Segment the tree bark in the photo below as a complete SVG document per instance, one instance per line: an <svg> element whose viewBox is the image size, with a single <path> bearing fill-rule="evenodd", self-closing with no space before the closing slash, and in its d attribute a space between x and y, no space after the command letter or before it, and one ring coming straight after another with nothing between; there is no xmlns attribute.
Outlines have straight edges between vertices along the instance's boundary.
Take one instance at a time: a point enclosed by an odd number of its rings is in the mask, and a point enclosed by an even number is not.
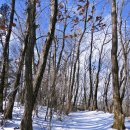
<svg viewBox="0 0 130 130"><path fill-rule="evenodd" d="M112 77L113 93L113 103L114 115L114 119L113 128L120 130L124 130L125 129L124 122L124 115L122 113L122 107L120 95L119 88L119 84L118 69L117 51L118 49L118 41L117 26L117 20L116 5L116 0L112 0L112 10L111 14L112 20L112 48L111 53L112 69Z"/></svg>
<svg viewBox="0 0 130 130"><path fill-rule="evenodd" d="M72 81L70 87L69 97L68 100L69 100L68 103L67 114L71 111L72 107L71 104L73 96L72 93L73 93L73 89L75 80L76 66L79 59L80 51L80 46L83 38L86 31L87 23L88 10L88 6L85 10L85 18L84 25L84 29L79 39L76 53L76 58L74 64L73 72L72 77ZM87 0L86 3L87 4L89 4L89 0Z"/></svg>
<svg viewBox="0 0 130 130"><path fill-rule="evenodd" d="M97 96L99 84L99 78L102 65L102 55L104 47L104 45L110 42L109 40L106 42L105 42L107 37L108 31L108 30L107 28L105 35L104 40L103 38L103 43L101 47L101 49L99 53L98 66L98 68L96 69L98 69L96 74L96 78L95 89L93 100L93 110L94 110L98 109L97 100Z"/></svg>
<svg viewBox="0 0 130 130"><path fill-rule="evenodd" d="M15 99L17 93L18 87L20 83L21 73L23 68L24 60L26 50L26 46L27 42L26 44L28 38L26 38L25 41L25 45L23 49L21 54L19 63L18 68L16 75L16 78L13 84L13 91L10 93L9 98L8 104L6 110L5 115L5 119L12 119L12 114L14 105Z"/></svg>
<svg viewBox="0 0 130 130"><path fill-rule="evenodd" d="M42 79L45 69L48 55L50 47L51 47L54 36L55 31L55 27L57 20L57 14L58 8L57 10L58 6L58 1L56 0L51 0L51 16L50 20L49 29L48 35L46 39L45 44L42 51L39 63L38 68L36 75L34 79L35 79L33 83L34 92L33 93L33 106L34 106L37 96L41 83Z"/></svg>
<svg viewBox="0 0 130 130"><path fill-rule="evenodd" d="M76 87L77 85L75 94L74 99L73 108L75 109L76 108L76 104L79 90L79 77L80 79L79 75L80 67L80 62L78 58L78 64L76 78L76 85L77 83Z"/></svg>
<svg viewBox="0 0 130 130"><path fill-rule="evenodd" d="M97 100L97 96L99 84L99 76L101 68L101 63L102 65L101 61L103 49L104 43L101 48L101 51L99 55L98 68L97 74L96 75L96 79L95 90L93 102L94 102L93 105L93 110L94 110L98 109Z"/></svg>
<svg viewBox="0 0 130 130"><path fill-rule="evenodd" d="M27 35L28 39L26 52L25 55L25 101L24 112L23 117L21 123L20 130L30 130L34 129L32 127L32 109L33 99L32 101L33 95L33 90L32 69L33 57L34 47L36 40L36 27L35 23L36 9L36 1L34 0L28 0L27 17Z"/></svg>
<svg viewBox="0 0 130 130"><path fill-rule="evenodd" d="M84 71L84 75L83 79L84 79L83 83L84 95L84 108L86 111L87 107L87 92L86 83L87 85L86 78L86 73L87 73L86 69L84 69L85 73Z"/></svg>
<svg viewBox="0 0 130 130"><path fill-rule="evenodd" d="M56 83L57 77L60 67L61 60L65 45L65 36L67 25L67 18L65 18L64 23L63 36L62 43L62 47L59 55L57 65L56 62L56 39L55 42L55 47L54 52L55 50L54 54L53 58L54 56L54 64L53 71L54 71L52 84L51 87L52 91L51 92L51 109L54 108L55 108L56 111L57 106L56 91L55 86L56 88ZM65 8L65 14L66 12L66 6Z"/></svg>
<svg viewBox="0 0 130 130"><path fill-rule="evenodd" d="M108 111L107 112L109 111L108 104L108 90L110 82L111 75L111 71L108 76L108 78L107 76L105 82L104 95L104 111Z"/></svg>
<svg viewBox="0 0 130 130"><path fill-rule="evenodd" d="M14 17L15 7L15 0L12 0L11 9L10 20L8 29L6 37L5 42L3 53L3 57L2 70L1 78L0 89L0 112L3 112L3 92L5 85L6 75L8 68L8 60L9 56L8 58L9 43L11 35L12 29L12 25Z"/></svg>
<svg viewBox="0 0 130 130"><path fill-rule="evenodd" d="M91 111L92 108L93 96L93 80L92 76L93 78L92 73L92 56L93 42L93 33L95 32L91 31L91 42L90 49L89 62L89 78L90 84L90 88L89 92L90 90L89 95L88 103L88 107Z"/></svg>
<svg viewBox="0 0 130 130"><path fill-rule="evenodd" d="M123 64L124 70L123 68L124 72L124 78L120 80L123 80L122 86L121 101L122 103L124 98L127 85L128 77L128 67L127 63L128 57L127 59L128 55L127 52L128 48L127 47L127 43L126 46L124 42L123 44L123 40L122 27L122 15L124 3L124 0L122 0L121 9L120 14L119 29L120 41L122 50L123 60Z"/></svg>

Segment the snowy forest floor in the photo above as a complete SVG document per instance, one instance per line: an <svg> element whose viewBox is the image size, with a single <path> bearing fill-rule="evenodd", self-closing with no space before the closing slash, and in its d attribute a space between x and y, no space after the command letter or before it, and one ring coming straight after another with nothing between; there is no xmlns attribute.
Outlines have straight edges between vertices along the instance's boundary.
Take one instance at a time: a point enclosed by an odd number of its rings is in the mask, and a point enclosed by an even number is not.
<svg viewBox="0 0 130 130"><path fill-rule="evenodd" d="M111 128L113 121L113 114L107 113L105 113L101 111L80 111L78 112L71 112L68 116L64 116L62 120L63 121L58 120L59 117L56 115L54 115L51 124L51 130L112 130ZM44 107L39 107L38 115L39 117L34 116L33 119L33 129L36 130L50 130L50 123L44 120L44 119L46 112L46 108ZM5 121L4 129L0 128L2 130L14 130L14 127L19 127L21 120L22 115L24 110L23 111L23 107L15 107L14 109L13 116L13 120L9 120ZM130 119L126 118L125 124L127 129L128 130L130 130Z"/></svg>

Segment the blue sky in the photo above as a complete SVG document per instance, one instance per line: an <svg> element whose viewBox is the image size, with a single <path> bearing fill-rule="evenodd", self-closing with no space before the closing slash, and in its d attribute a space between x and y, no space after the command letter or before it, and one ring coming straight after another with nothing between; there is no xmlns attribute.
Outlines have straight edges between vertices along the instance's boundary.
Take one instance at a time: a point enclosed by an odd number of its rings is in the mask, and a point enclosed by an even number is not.
<svg viewBox="0 0 130 130"><path fill-rule="evenodd" d="M46 35L47 29L48 31L49 15L49 8L48 4L49 4L49 0L46 0L42 2L41 7L38 8L39 11L46 7L47 7L41 14L38 18L37 24L38 23L40 25L40 29L37 29L37 35ZM95 0L96 4L96 15L100 15L100 14L102 11L103 10L103 15L105 18L111 15L111 12L110 3L106 2L109 0ZM25 12L25 8L26 8L25 4L25 0L16 0L16 10L19 16L21 17L21 21L26 21ZM123 11L123 17L127 17L130 11L130 2L128 2L125 6L124 10ZM70 7L77 4L77 0L68 0L69 2L69 4L68 4ZM2 3L10 3L11 0L0 0L0 7ZM40 51L41 48L41 44L45 43L44 42L39 40L38 42L37 40L37 44L39 48ZM63 27L61 23L60 24L59 28L61 29ZM129 26L130 21L130 17L127 22ZM77 6L75 6L73 7L77 9ZM68 32L70 33L70 28L68 28L69 31ZM16 41L15 40L14 45L16 45ZM25 27L23 24L23 28ZM90 0L91 2L93 1L91 0ZM104 11L103 8L103 6L104 7ZM48 2L44 2L47 1L48 1ZM130 0L127 0L129 1L130 1ZM18 24L17 22L16 24Z"/></svg>
<svg viewBox="0 0 130 130"><path fill-rule="evenodd" d="M100 12L101 12L103 7L104 7L104 14L106 15L110 14L110 2L107 1L109 0L95 0L96 5L97 5L96 9L98 9L95 11ZM125 0L126 4L125 3L125 7L123 11L123 16L126 17L128 16L128 13L130 17L130 7L129 9L130 5L130 0ZM22 9L23 6L24 8L25 0L16 0L16 10L20 12ZM71 5L73 5L77 4L77 1L79 0L68 0L71 7ZM0 5L3 3L9 3L12 1L10 0L0 0ZM42 4L43 7L47 5L49 2L49 0L45 0L44 2L41 2L45 4ZM90 4L92 1L94 0L90 0ZM122 0L118 0L120 1Z"/></svg>
<svg viewBox="0 0 130 130"><path fill-rule="evenodd" d="M43 0L45 1L39 0L43 2L41 2L41 6L37 8L40 13L40 10L44 9L44 11L39 16L37 20L37 22L40 26L40 30L38 30L38 32L41 31L41 33L46 33L48 30L49 19L49 15L50 11L49 10L49 5L48 7L50 0ZM95 0L96 6L96 15L100 15L103 11L103 16L104 18L110 15L111 15L111 7L110 2L107 1L109 0ZM25 11L26 7L25 2L27 0L16 0L16 11L20 17L22 22L23 19L25 22L26 18L25 15L26 17ZM130 17L130 0L125 0L125 2L128 1L126 5L125 3L125 7L123 11L123 17L128 17L128 13ZM79 0L68 0L69 4L67 5L70 6L71 9L72 5L74 9L75 7L77 11L77 6L76 6L78 2L77 1ZM0 5L1 7L2 3L9 3L10 5L11 0L0 0ZM127 22L129 25L130 19L129 17ZM90 0L90 2L91 4L93 0ZM61 27L62 29L62 25L58 25Z"/></svg>

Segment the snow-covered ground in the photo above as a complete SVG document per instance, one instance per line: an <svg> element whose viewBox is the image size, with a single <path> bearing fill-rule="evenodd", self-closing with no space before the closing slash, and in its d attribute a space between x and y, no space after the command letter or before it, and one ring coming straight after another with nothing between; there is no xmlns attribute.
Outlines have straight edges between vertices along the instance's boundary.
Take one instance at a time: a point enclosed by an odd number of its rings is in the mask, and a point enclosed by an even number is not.
<svg viewBox="0 0 130 130"><path fill-rule="evenodd" d="M70 116L64 116L62 120L63 121L58 120L58 116L53 116L53 119L51 123L51 130L112 130L111 128L113 121L113 115L108 113L105 113L101 111L81 111L77 112L73 112L68 115ZM39 114L38 115L39 117L34 116L33 119L33 126L34 130L50 130L50 126L49 122L44 121L44 119L46 111L45 107L41 107L39 110ZM17 107L15 107L13 116L13 120L11 121L6 121L4 128L4 130L14 130L14 127L18 127L20 123L23 111L23 108ZM130 119L125 118L127 119L126 120L125 124L127 128L127 130L130 130Z"/></svg>

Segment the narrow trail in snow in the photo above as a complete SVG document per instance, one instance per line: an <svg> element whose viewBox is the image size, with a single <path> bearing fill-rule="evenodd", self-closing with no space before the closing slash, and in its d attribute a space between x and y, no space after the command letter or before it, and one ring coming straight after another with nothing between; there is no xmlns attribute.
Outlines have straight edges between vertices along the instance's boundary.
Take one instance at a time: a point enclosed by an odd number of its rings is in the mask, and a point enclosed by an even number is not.
<svg viewBox="0 0 130 130"><path fill-rule="evenodd" d="M61 121L59 121L57 116L55 114L51 123L51 130L112 130L111 125L112 127L113 121L113 115L109 113L105 113L101 111L82 111L78 112L73 112L68 115L70 116L64 116L63 120ZM34 117L33 120L33 129L36 130L50 130L49 123L44 121L44 118L46 110L45 108L41 108L40 110L39 108L39 117ZM14 113L13 120L11 121L7 121L5 125L4 130L15 130L12 128L19 126L21 121L22 114L20 113L23 113L23 109L14 108ZM125 123L127 130L130 130L130 119L126 118L126 122Z"/></svg>
<svg viewBox="0 0 130 130"><path fill-rule="evenodd" d="M108 113L105 113L101 111L97 112L98 111L86 111L84 112L78 112L72 113L67 117L64 119L61 125L62 126L59 126L55 124L53 125L54 129L55 130L112 130L111 127L113 123L113 115ZM130 130L130 120L129 122L126 118L126 126L128 130Z"/></svg>

